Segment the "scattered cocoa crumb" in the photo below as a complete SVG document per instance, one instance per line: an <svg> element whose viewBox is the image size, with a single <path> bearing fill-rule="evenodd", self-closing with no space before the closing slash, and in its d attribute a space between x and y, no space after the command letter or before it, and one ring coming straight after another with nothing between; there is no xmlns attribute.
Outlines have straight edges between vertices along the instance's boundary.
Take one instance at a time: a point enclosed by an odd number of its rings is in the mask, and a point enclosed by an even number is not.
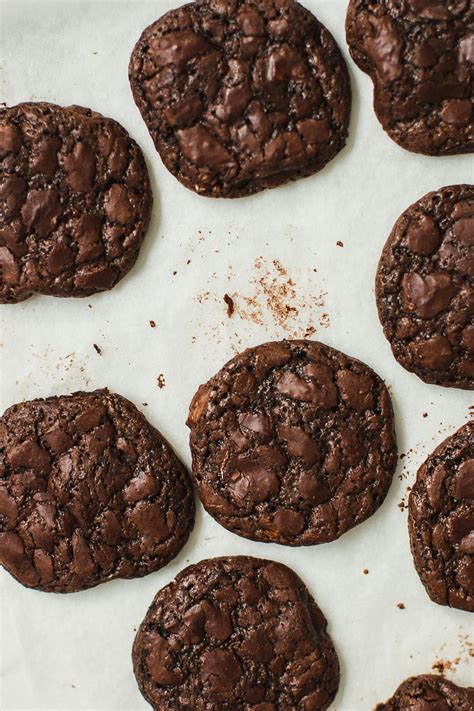
<svg viewBox="0 0 474 711"><path fill-rule="evenodd" d="M92 305L90 304L88 304L88 308L92 309Z"/></svg>
<svg viewBox="0 0 474 711"><path fill-rule="evenodd" d="M93 346L98 355L102 355L102 351L100 347L96 344L94 342Z"/></svg>
<svg viewBox="0 0 474 711"><path fill-rule="evenodd" d="M234 312L234 302L232 298L226 293L223 298L223 299L227 306L227 315L230 319L231 318Z"/></svg>
<svg viewBox="0 0 474 711"><path fill-rule="evenodd" d="M173 271L172 274L174 277L177 273L177 271Z"/></svg>
<svg viewBox="0 0 474 711"><path fill-rule="evenodd" d="M366 568L363 569L363 574L365 575L369 574L369 570Z"/></svg>
<svg viewBox="0 0 474 711"><path fill-rule="evenodd" d="M337 246L340 247L344 247L344 245L342 241L338 240L336 243Z"/></svg>
<svg viewBox="0 0 474 711"><path fill-rule="evenodd" d="M156 326L156 322L154 320L150 320L149 323L149 324L151 328L155 328Z"/></svg>
<svg viewBox="0 0 474 711"><path fill-rule="evenodd" d="M443 674L447 671L455 671L456 667L460 664L460 659L461 658L457 657L452 660L446 659L438 660L432 665L432 669L436 671L441 674Z"/></svg>
<svg viewBox="0 0 474 711"><path fill-rule="evenodd" d="M188 266L191 262L191 259L188 259L186 263Z"/></svg>
<svg viewBox="0 0 474 711"><path fill-rule="evenodd" d="M400 460L404 459L406 456L406 454L405 453L401 453L399 459L400 457Z"/></svg>
<svg viewBox="0 0 474 711"><path fill-rule="evenodd" d="M144 402L143 401L142 406L147 407L148 405L148 403L147 402Z"/></svg>
<svg viewBox="0 0 474 711"><path fill-rule="evenodd" d="M423 418L425 418L429 415L427 414L429 413L425 412L422 414Z"/></svg>
<svg viewBox="0 0 474 711"><path fill-rule="evenodd" d="M401 602L400 602L396 604L397 608L402 610L406 609L405 606L405 604Z"/></svg>
<svg viewBox="0 0 474 711"><path fill-rule="evenodd" d="M157 382L157 386L161 389L163 389L165 386L165 379L163 374L162 373L158 375Z"/></svg>

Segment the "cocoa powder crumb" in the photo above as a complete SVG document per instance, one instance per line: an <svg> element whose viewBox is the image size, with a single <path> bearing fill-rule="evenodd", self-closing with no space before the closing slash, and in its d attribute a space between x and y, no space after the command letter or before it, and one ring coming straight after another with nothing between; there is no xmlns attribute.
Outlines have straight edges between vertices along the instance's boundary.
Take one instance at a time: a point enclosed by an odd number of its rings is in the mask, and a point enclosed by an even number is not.
<svg viewBox="0 0 474 711"><path fill-rule="evenodd" d="M226 293L223 298L223 299L227 306L227 315L230 319L231 318L234 312L234 302L232 298Z"/></svg>
<svg viewBox="0 0 474 711"><path fill-rule="evenodd" d="M369 574L369 570L366 568L363 569L363 574L365 575Z"/></svg>
<svg viewBox="0 0 474 711"><path fill-rule="evenodd" d="M100 347L96 344L94 342L93 346L98 355L102 355L102 351Z"/></svg>
<svg viewBox="0 0 474 711"><path fill-rule="evenodd" d="M344 245L342 241L338 240L336 243L337 246L340 247L344 247Z"/></svg>
<svg viewBox="0 0 474 711"><path fill-rule="evenodd" d="M165 379L163 374L161 372L157 378L157 386L161 389L163 389L165 386Z"/></svg>
<svg viewBox="0 0 474 711"><path fill-rule="evenodd" d="M149 323L151 328L155 328L156 326L156 322L154 320L150 320Z"/></svg>
<svg viewBox="0 0 474 711"><path fill-rule="evenodd" d="M400 602L396 604L397 608L402 610L406 609L405 606L405 604L401 602Z"/></svg>

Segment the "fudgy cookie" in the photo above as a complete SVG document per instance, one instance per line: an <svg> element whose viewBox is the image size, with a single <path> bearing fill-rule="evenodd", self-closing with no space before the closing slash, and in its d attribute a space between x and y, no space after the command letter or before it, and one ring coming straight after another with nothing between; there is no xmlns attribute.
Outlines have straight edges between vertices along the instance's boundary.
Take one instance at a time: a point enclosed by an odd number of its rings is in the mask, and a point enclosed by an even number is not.
<svg viewBox="0 0 474 711"><path fill-rule="evenodd" d="M433 155L441 155L472 152L474 148L473 72L474 52L474 6L470 0L405 0L398 2L391 0L350 0L346 23L347 40L352 57L358 66L371 77L374 85L374 108L382 127L397 144L412 152Z"/></svg>
<svg viewBox="0 0 474 711"><path fill-rule="evenodd" d="M396 222L382 252L376 278L376 297L379 317L396 359L404 368L417 374L424 382L467 389L474 389L474 185L458 185L444 188L426 195L407 209Z"/></svg>
<svg viewBox="0 0 474 711"><path fill-rule="evenodd" d="M297 340L268 343L248 349L228 362L210 381L199 388L190 405L188 424L191 430L192 471L203 506L220 524L237 534L257 541L271 541L288 545L307 545L332 541L373 514L382 503L390 485L397 459L392 408L388 391L381 379L365 364L319 342Z"/></svg>
<svg viewBox="0 0 474 711"><path fill-rule="evenodd" d="M474 421L471 421L441 443L418 470L416 481L410 493L408 522L410 541L415 567L428 594L434 602L474 612Z"/></svg>
<svg viewBox="0 0 474 711"><path fill-rule="evenodd" d="M194 503L191 482L186 470L162 436L127 399L104 390L25 402L10 407L0 420L0 563L25 586L51 592L72 592L88 588L111 579L139 577L161 568L177 554L187 539L194 522Z"/></svg>
<svg viewBox="0 0 474 711"><path fill-rule="evenodd" d="M0 303L21 301L36 293L58 296L84 296L112 288L131 268L136 260L151 215L152 195L148 174L141 150L120 124L88 109L76 106L66 108L46 103L24 103L10 108L0 108L0 203L2 207L2 220L0 226Z"/></svg>
<svg viewBox="0 0 474 711"><path fill-rule="evenodd" d="M167 13L144 31L132 53L129 74L134 98L166 167L187 187L203 195L214 197L237 197L246 195L315 173L326 165L344 146L348 132L351 98L349 78L344 60L332 36L310 12L292 0L198 0Z"/></svg>
<svg viewBox="0 0 474 711"><path fill-rule="evenodd" d="M339 668L337 656L328 633L326 620L301 580L294 572L282 564L250 557L225 557L205 560L188 567L156 595L137 634L133 648L134 671L142 694L156 710L194 711L318 711L327 708L336 694L339 681Z"/></svg>
<svg viewBox="0 0 474 711"><path fill-rule="evenodd" d="M460 687L438 675L427 674L411 677L402 682L392 697L387 702L378 704L374 711L472 711L474 707L474 687Z"/></svg>

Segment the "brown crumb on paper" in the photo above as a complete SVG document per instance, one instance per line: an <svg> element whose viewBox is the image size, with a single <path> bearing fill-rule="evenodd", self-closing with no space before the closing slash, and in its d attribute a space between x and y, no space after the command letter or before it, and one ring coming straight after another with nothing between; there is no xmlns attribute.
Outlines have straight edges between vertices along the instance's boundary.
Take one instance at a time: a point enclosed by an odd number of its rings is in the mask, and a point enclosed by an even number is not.
<svg viewBox="0 0 474 711"><path fill-rule="evenodd" d="M102 355L102 351L100 347L96 344L94 342L93 346L98 355Z"/></svg>
<svg viewBox="0 0 474 711"><path fill-rule="evenodd" d="M340 247L344 247L344 245L342 241L338 240L336 243L337 246Z"/></svg>
<svg viewBox="0 0 474 711"><path fill-rule="evenodd" d="M369 574L369 570L366 568L363 569L363 574L365 575Z"/></svg>
<svg viewBox="0 0 474 711"><path fill-rule="evenodd" d="M161 372L157 378L157 384L158 388L163 389L165 386L166 385L164 376Z"/></svg>
<svg viewBox="0 0 474 711"><path fill-rule="evenodd" d="M292 337L296 338L314 334L319 326L326 328L330 325L329 315L325 313L319 313L324 307L327 293L321 289L315 292L309 291L307 287L298 287L296 279L277 258L267 262L261 256L254 261L255 274L249 281L252 291L249 295L243 294L233 296L235 311L242 320L246 320L258 325L264 325L268 313L271 317L274 323Z"/></svg>
<svg viewBox="0 0 474 711"><path fill-rule="evenodd" d="M397 603L396 607L401 610L402 610L406 609L405 604L401 602Z"/></svg>
<svg viewBox="0 0 474 711"><path fill-rule="evenodd" d="M153 320L149 320L149 324L151 328L156 328L156 322Z"/></svg>
<svg viewBox="0 0 474 711"><path fill-rule="evenodd" d="M227 306L227 315L230 319L231 318L234 312L234 302L231 296L230 296L226 293L223 298L223 299Z"/></svg>

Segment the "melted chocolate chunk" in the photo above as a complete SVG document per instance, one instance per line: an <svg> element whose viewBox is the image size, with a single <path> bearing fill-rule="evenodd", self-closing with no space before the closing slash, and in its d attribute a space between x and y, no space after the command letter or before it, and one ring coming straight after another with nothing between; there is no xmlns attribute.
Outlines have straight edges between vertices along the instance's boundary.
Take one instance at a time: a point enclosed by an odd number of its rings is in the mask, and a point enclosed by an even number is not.
<svg viewBox="0 0 474 711"><path fill-rule="evenodd" d="M392 697L387 702L378 704L374 711L471 711L474 707L474 687L459 687L441 676L428 674L409 678L402 682Z"/></svg>
<svg viewBox="0 0 474 711"><path fill-rule="evenodd" d="M133 648L134 671L142 694L155 709L218 711L321 711L329 706L337 691L339 680L339 668L337 656L328 633L326 620L302 582L295 573L280 563L248 557L227 557L205 560L188 567L156 595L137 634Z"/></svg>
<svg viewBox="0 0 474 711"><path fill-rule="evenodd" d="M79 392L72 395L31 401L12 406L4 413L0 423L0 562L22 585L50 592L72 592L88 588L111 579L141 577L164 566L178 553L187 539L194 522L194 504L191 484L187 471L161 435L127 399L104 390L89 393Z"/></svg>
<svg viewBox="0 0 474 711"><path fill-rule="evenodd" d="M199 388L191 404L188 418L194 477L203 506L216 520L231 531L250 539L292 545L306 545L331 541L373 514L382 503L390 485L397 459L392 409L387 389L379 377L366 365L320 343L308 341L282 341L262 345L245 351L230 361L207 383Z"/></svg>
<svg viewBox="0 0 474 711"><path fill-rule="evenodd" d="M132 54L129 73L134 98L166 167L187 187L201 194L214 197L237 197L246 195L315 173L326 165L344 146L348 131L351 97L347 68L333 37L305 8L291 0L197 0L167 14L145 29Z"/></svg>
<svg viewBox="0 0 474 711"><path fill-rule="evenodd" d="M145 162L140 148L118 123L88 109L76 106L65 108L45 103L25 103L9 108L0 108L0 203L3 207L0 228L0 303L21 301L36 293L58 296L85 296L112 288L131 268L135 262L150 219L152 202L152 194Z"/></svg>
<svg viewBox="0 0 474 711"><path fill-rule="evenodd" d="M406 369L417 374L424 382L466 389L474 389L474 185L457 185L444 188L426 195L408 208L396 222L383 250L376 277L376 295L379 317L396 359Z"/></svg>
<svg viewBox="0 0 474 711"><path fill-rule="evenodd" d="M442 155L473 152L474 148L473 65L474 61L474 6L470 0L405 0L399 3L392 0L350 0L346 22L347 39L352 57L358 66L371 77L374 85L374 105L376 114L383 128L396 143L412 152L433 155Z"/></svg>
<svg viewBox="0 0 474 711"><path fill-rule="evenodd" d="M416 569L430 598L439 604L474 612L474 421L471 421L438 446L419 469L416 482L410 493L408 522L412 552Z"/></svg>

